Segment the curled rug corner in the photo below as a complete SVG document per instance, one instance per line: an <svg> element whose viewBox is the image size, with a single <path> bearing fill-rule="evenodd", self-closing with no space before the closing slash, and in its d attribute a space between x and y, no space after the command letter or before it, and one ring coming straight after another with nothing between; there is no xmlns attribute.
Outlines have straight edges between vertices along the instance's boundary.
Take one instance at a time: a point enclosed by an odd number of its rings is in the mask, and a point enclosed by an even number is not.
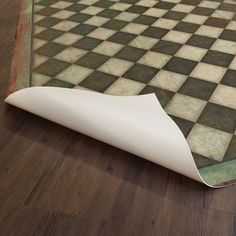
<svg viewBox="0 0 236 236"><path fill-rule="evenodd" d="M114 96L80 90L73 90L64 88L42 87L33 87L23 89L13 93L6 98L5 102L52 121L76 131L84 134L114 146L172 170L205 184L210 187L221 187L224 185L211 185L204 180L199 173L187 142L179 128L163 109L154 94L138 96Z"/></svg>

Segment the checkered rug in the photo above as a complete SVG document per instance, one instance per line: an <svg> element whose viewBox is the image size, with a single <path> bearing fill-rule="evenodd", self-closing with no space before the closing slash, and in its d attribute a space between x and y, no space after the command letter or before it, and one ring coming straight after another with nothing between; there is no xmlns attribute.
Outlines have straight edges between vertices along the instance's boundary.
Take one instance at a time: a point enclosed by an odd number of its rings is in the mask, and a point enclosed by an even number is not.
<svg viewBox="0 0 236 236"><path fill-rule="evenodd" d="M155 93L162 106L178 125L187 139L196 162L198 168L208 167L216 164L229 163L236 159L236 15L236 0L167 0L163 1L153 0L62 0L36 0L34 6L34 33L33 44L34 54L33 71L31 79L32 86L56 86L70 88L91 90L112 95L135 95L151 93Z"/></svg>

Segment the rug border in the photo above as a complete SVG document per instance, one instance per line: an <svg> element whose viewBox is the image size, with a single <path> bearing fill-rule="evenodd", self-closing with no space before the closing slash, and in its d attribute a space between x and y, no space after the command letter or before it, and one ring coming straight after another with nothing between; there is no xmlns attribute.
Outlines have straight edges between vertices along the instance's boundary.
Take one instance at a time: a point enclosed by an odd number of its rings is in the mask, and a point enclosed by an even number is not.
<svg viewBox="0 0 236 236"><path fill-rule="evenodd" d="M19 11L17 19L17 27L14 47L12 60L10 77L7 95L9 95L17 90L27 87L31 86L30 78L31 76L31 63L32 41L33 13L32 15L34 5L32 0L18 0L19 7ZM23 61L23 66L21 65Z"/></svg>

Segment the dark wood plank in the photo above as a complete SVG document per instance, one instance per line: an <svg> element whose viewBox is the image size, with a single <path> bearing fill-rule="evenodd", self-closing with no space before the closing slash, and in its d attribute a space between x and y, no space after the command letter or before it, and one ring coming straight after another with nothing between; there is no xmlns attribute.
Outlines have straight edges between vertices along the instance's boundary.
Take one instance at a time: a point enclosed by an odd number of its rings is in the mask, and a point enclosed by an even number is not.
<svg viewBox="0 0 236 236"><path fill-rule="evenodd" d="M7 91L17 19L18 5L18 0L1 0L0 5L0 110L0 210L0 235L6 236L11 235L21 236L30 235L139 235L179 235L230 236L236 235L236 186L218 190L212 190L199 183L135 156L65 128L3 103Z"/></svg>

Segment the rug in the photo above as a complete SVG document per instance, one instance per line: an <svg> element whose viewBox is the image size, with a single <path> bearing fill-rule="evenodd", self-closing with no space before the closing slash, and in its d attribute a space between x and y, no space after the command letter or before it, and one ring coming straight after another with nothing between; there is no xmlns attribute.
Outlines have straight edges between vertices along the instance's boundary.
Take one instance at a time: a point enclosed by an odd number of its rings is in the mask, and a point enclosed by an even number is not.
<svg viewBox="0 0 236 236"><path fill-rule="evenodd" d="M175 0L171 1L141 0L35 0L32 7L32 1L22 0L16 44L14 56L9 94L21 89L36 86L69 88L75 90L82 90L116 96L133 96L154 93L156 97L165 111L177 125L186 139L199 172L204 180L210 185L223 186L233 182L236 178L236 4L235 0Z"/></svg>

